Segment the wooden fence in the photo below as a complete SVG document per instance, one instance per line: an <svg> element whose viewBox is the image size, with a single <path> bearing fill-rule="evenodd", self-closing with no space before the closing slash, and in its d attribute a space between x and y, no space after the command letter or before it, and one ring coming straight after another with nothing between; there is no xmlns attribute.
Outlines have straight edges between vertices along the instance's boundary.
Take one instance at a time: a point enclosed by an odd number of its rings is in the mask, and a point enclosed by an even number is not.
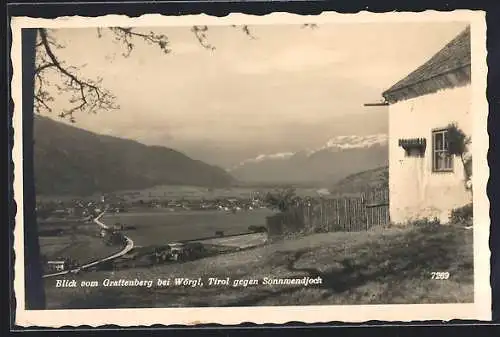
<svg viewBox="0 0 500 337"><path fill-rule="evenodd" d="M368 229L375 226L385 225L389 224L390 220L389 207L389 191L390 190L386 189L372 191L364 195L364 199L366 216L366 221Z"/></svg>
<svg viewBox="0 0 500 337"><path fill-rule="evenodd" d="M378 226L382 226L388 224L390 220L389 213L389 194L387 189L381 189L364 193L357 197L335 198L318 198L306 200L302 200L292 207L286 212L268 219L268 228L269 234L278 235L286 233L291 233L305 230L315 232L348 231L346 232L359 231L365 231Z"/></svg>

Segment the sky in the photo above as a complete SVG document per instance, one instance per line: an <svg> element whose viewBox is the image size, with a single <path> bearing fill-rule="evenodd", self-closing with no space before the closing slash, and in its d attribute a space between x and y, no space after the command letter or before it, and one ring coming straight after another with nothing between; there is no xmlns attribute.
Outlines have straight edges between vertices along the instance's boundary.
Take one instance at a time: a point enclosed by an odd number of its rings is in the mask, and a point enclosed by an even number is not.
<svg viewBox="0 0 500 337"><path fill-rule="evenodd" d="M158 47L136 40L134 49L129 57L123 57L124 45L116 42L106 28L99 39L95 28L54 29L51 33L64 48L57 50L57 56L67 64L78 67L80 74L88 78L102 77L102 84L116 96L120 109L101 112L92 115L77 113L75 126L98 133L133 139L145 144L167 146L183 152L193 158L224 167L230 167L243 160L265 154L296 151L318 147L337 136L359 136L388 133L387 107L364 107L363 103L380 102L382 92L426 61L465 27L464 22L428 23L406 23L324 24L310 30L297 25L261 25L248 27L255 39L251 39L240 30L227 26L211 26L207 33L208 42L216 47L213 52L203 48L188 27L157 27L137 29L142 32L152 31L168 35L172 52L164 55ZM54 112L47 115L56 119L57 111L67 106L67 101L60 96L53 102Z"/></svg>

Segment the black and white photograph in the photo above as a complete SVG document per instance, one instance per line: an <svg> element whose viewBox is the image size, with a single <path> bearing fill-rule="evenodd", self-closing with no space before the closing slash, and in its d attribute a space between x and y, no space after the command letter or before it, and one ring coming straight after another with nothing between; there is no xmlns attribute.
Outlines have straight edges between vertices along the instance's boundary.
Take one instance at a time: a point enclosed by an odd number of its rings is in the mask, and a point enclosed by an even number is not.
<svg viewBox="0 0 500 337"><path fill-rule="evenodd" d="M469 11L346 15L327 12L316 16L287 15L210 17L206 16L129 18L125 16L52 19L14 18L12 47L14 118L14 197L18 206L15 233L16 256L29 248L23 242L23 228L36 228L45 307L42 311L23 308L27 264L16 258L16 293L18 318L38 325L109 324L284 322L444 319L487 319L491 313L489 275L489 205L485 190L488 178L487 151L486 51L484 13ZM33 211L23 207L23 180L32 179L34 188ZM32 144L33 177L23 176L26 144ZM27 70L25 59L26 42L34 49L32 68ZM32 118L32 136L22 132L27 118ZM32 106L21 101L29 87ZM26 84L26 72L34 74Z"/></svg>

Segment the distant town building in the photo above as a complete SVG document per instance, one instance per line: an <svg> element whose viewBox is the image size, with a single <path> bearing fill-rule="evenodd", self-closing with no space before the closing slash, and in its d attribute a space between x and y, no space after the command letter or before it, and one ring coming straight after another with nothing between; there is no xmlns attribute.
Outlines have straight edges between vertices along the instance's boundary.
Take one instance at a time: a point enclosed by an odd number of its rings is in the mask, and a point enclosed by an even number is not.
<svg viewBox="0 0 500 337"><path fill-rule="evenodd" d="M319 193L317 194L321 196L326 196L331 194L329 190L325 188L321 188L323 189L320 189L315 192Z"/></svg>
<svg viewBox="0 0 500 337"><path fill-rule="evenodd" d="M65 270L66 266L66 261L64 260L51 260L47 262L47 263L49 270L58 272L61 271Z"/></svg>

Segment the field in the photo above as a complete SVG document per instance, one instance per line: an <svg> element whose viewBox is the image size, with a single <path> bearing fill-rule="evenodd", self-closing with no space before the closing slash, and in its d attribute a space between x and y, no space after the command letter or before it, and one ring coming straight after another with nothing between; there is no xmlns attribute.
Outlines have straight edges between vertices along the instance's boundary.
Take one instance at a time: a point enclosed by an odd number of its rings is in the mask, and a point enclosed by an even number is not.
<svg viewBox="0 0 500 337"><path fill-rule="evenodd" d="M41 253L47 260L63 258L69 258L79 264L91 262L101 258L109 256L120 250L119 246L107 246L102 238L98 237L97 225L93 223L75 223L73 224L66 224L66 228L62 228L65 232L60 235L40 236L39 238ZM40 229L51 229L56 227L49 225L43 225ZM61 228L62 226L58 224L57 228Z"/></svg>
<svg viewBox="0 0 500 337"><path fill-rule="evenodd" d="M132 201L158 199L179 199L183 198L187 200L211 199L224 198L248 198L257 193L263 195L269 192L275 191L277 187L240 187L218 188L210 189L205 187L189 186L180 186L170 185L168 186L158 186L140 190L130 190L114 192L113 195L121 197L128 201ZM101 198L101 194L94 194L89 196L73 195L38 195L37 200L41 202L45 202L64 201L69 202L74 199L82 198L86 200L99 201ZM317 191L320 189L312 187L308 188L299 186L295 188L298 196L318 196Z"/></svg>
<svg viewBox="0 0 500 337"><path fill-rule="evenodd" d="M248 232L249 225L266 226L265 217L274 213L266 209L259 209L250 211L240 211L235 214L221 211L175 211L171 212L167 210L112 214L103 216L102 221L108 225L113 226L116 222L123 224L136 227L136 230L124 231L125 235L129 236L137 246L143 246L165 244L175 241L191 240L215 236L215 231L223 231L225 235L244 233Z"/></svg>
<svg viewBox="0 0 500 337"><path fill-rule="evenodd" d="M256 233L254 234L240 235L236 236L210 239L199 241L205 244L229 247L233 247L241 249L245 249L251 247L255 247L264 244L267 240L267 233Z"/></svg>
<svg viewBox="0 0 500 337"><path fill-rule="evenodd" d="M187 200L191 199L198 200L202 198L206 199L227 198L248 198L257 193L264 195L268 192L276 191L276 188L270 187L238 187L220 188L208 189L203 187L189 186L158 186L147 189L131 191L122 191L115 194L129 200L166 199L172 199L183 198ZM297 187L296 190L297 195L304 196L318 196L317 192L318 188L311 188Z"/></svg>
<svg viewBox="0 0 500 337"><path fill-rule="evenodd" d="M162 288L120 287L108 288L104 287L61 289L54 288L55 280L46 280L45 284L49 308L92 308L226 306L302 305L430 303L464 303L473 301L473 264L472 231L457 225L444 226L427 226L398 229L394 228L369 232L316 234L293 240L285 241L245 251L211 257L181 264L160 265L152 268L139 268L109 272L102 271L74 276L77 282L81 280L128 279L153 280L179 277L204 278L212 277L231 278L230 284L222 288L205 285L201 287L172 287ZM300 285L264 285L260 282L266 277L320 277L323 284L304 287ZM257 280L260 284L243 287L232 283L239 278ZM432 272L449 272L449 279L442 280L431 279Z"/></svg>

